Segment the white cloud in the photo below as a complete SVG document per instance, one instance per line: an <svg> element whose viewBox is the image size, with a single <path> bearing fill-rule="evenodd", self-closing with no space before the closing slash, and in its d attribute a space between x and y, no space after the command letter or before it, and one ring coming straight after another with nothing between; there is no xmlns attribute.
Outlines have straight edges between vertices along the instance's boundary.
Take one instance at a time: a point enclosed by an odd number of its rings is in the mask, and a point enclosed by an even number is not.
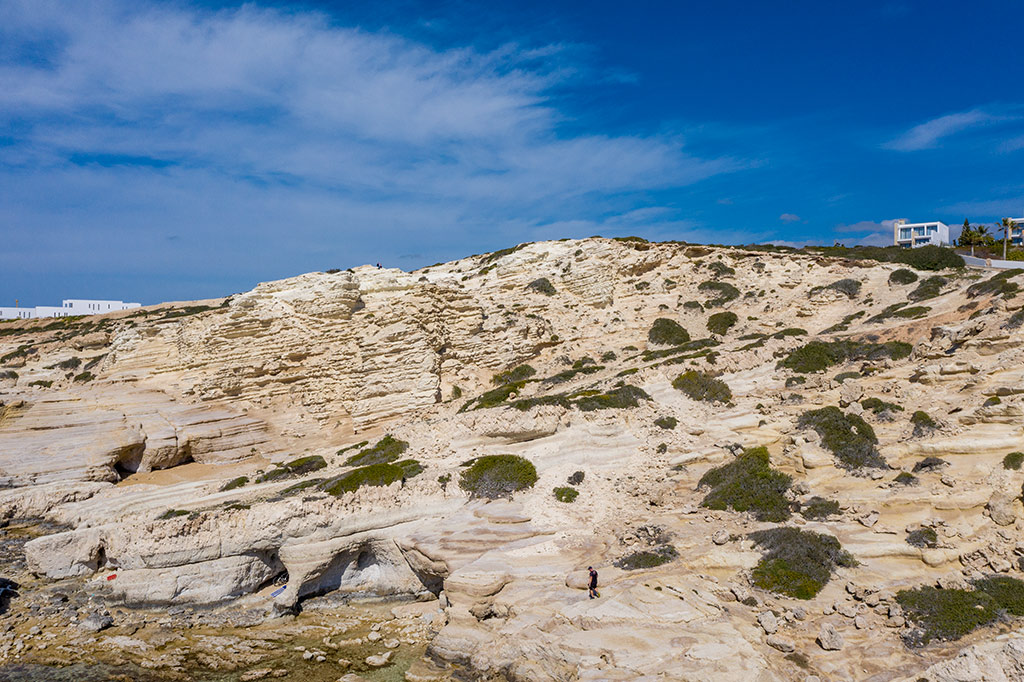
<svg viewBox="0 0 1024 682"><path fill-rule="evenodd" d="M27 273L43 248L54 248L48 268L116 268L125 262L145 261L186 278L205 265L267 276L259 258L291 271L338 264L320 262L322 252L348 263L382 260L388 253L424 253L424 260L455 256L522 240L521 228L560 237L550 227L577 220L592 232L650 221L652 231L682 226L676 209L664 209L641 198L649 191L682 186L747 165L732 158L696 158L675 136L562 133L564 115L550 97L551 90L587 74L559 45L534 47L509 44L489 53L465 48L440 50L394 35L338 26L323 14L277 11L250 6L214 12L179 4L140 4L117 0L83 3L14 0L0 4L0 41L15 54L22 43L46 54L42 62L0 61L0 126L18 122L15 142L0 160L0 230L33 237L5 243L0 270ZM245 246L236 263L214 255ZM124 246L118 255L104 248L104 238Z"/></svg>
<svg viewBox="0 0 1024 682"><path fill-rule="evenodd" d="M789 223L794 222L798 222L801 220L800 216L794 214L788 213L784 213L779 216L780 221Z"/></svg>
<svg viewBox="0 0 1024 682"><path fill-rule="evenodd" d="M976 109L974 110L945 115L925 122L913 127L898 137L883 145L884 148L899 151L917 151L936 147L940 140L944 138L977 126L986 124L999 119L983 111Z"/></svg>

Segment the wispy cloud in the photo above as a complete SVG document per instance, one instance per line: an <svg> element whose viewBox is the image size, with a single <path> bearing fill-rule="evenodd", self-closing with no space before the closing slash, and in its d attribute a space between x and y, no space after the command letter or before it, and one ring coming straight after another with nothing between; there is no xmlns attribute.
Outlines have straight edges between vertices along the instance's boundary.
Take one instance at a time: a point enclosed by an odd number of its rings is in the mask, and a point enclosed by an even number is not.
<svg viewBox="0 0 1024 682"><path fill-rule="evenodd" d="M643 197L652 191L675 188L748 166L740 159L693 155L674 135L616 135L562 130L566 118L551 94L587 72L559 47L509 44L487 53L468 48L437 49L394 35L338 26L321 13L273 11L252 6L212 12L181 4L139 4L115 0L87 3L11 0L0 7L0 124L12 132L0 161L0 227L14 235L0 255L0 270L24 272L44 249L51 256L46 268L121 268L125 262L144 262L157 272L214 267L232 270L231 277L267 277L266 260L285 272L337 264L326 256L352 263L421 252L425 261L522 240L519 231L534 229L555 237L554 227L576 219L590 231L651 221L653 230L685 225L677 213ZM232 263L211 254L238 252ZM110 243L119 243L125 251L111 254Z"/></svg>
<svg viewBox="0 0 1024 682"><path fill-rule="evenodd" d="M798 215L790 213L784 213L779 216L779 220L783 222L788 223L798 222L802 219Z"/></svg>
<svg viewBox="0 0 1024 682"><path fill-rule="evenodd" d="M886 149L908 152L936 148L946 138L974 129L1010 121L1017 121L1021 118L1014 114L990 111L977 108L971 110L941 116L914 126L902 134L882 145Z"/></svg>

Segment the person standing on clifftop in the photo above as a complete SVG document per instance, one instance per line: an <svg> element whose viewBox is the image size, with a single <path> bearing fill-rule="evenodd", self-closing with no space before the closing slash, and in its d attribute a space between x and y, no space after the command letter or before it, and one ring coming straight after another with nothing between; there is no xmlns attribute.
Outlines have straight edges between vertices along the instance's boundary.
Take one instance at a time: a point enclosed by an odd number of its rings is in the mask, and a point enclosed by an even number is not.
<svg viewBox="0 0 1024 682"><path fill-rule="evenodd" d="M598 574L596 570L591 566L588 567L589 577L589 594L590 600L600 596L597 590Z"/></svg>

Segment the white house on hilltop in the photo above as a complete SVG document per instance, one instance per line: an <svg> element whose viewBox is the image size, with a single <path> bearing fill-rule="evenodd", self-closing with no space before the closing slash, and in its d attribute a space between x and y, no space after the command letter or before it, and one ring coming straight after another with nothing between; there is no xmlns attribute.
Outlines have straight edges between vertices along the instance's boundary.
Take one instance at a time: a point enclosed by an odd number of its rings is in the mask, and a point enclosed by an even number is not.
<svg viewBox="0 0 1024 682"><path fill-rule="evenodd" d="M909 223L904 219L894 220L894 245L906 248L913 248L929 244L938 245L950 245L949 227L941 222L937 221L918 223Z"/></svg>
<svg viewBox="0 0 1024 682"><path fill-rule="evenodd" d="M67 299L62 301L62 306L37 306L33 308L7 307L0 307L0 319L19 319L52 318L86 315L93 315L141 307L141 303L127 303L122 301L77 299Z"/></svg>

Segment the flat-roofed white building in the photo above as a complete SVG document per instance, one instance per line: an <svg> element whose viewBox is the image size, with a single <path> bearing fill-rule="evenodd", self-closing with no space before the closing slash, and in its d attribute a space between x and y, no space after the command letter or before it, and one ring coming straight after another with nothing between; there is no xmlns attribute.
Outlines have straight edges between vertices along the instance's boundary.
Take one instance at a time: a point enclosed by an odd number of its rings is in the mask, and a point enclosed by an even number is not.
<svg viewBox="0 0 1024 682"><path fill-rule="evenodd" d="M894 221L894 245L906 248L913 248L929 244L938 245L950 245L949 227L940 221L916 223L908 223L906 219L899 219Z"/></svg>
<svg viewBox="0 0 1024 682"><path fill-rule="evenodd" d="M1016 246L1024 246L1024 218L1008 218L1011 225L1009 237L1009 242Z"/></svg>
<svg viewBox="0 0 1024 682"><path fill-rule="evenodd" d="M141 307L141 303L127 303L122 301L106 300L74 299L64 299L61 306L38 306L30 308L10 307L0 307L0 319L27 319L63 317L100 314Z"/></svg>

